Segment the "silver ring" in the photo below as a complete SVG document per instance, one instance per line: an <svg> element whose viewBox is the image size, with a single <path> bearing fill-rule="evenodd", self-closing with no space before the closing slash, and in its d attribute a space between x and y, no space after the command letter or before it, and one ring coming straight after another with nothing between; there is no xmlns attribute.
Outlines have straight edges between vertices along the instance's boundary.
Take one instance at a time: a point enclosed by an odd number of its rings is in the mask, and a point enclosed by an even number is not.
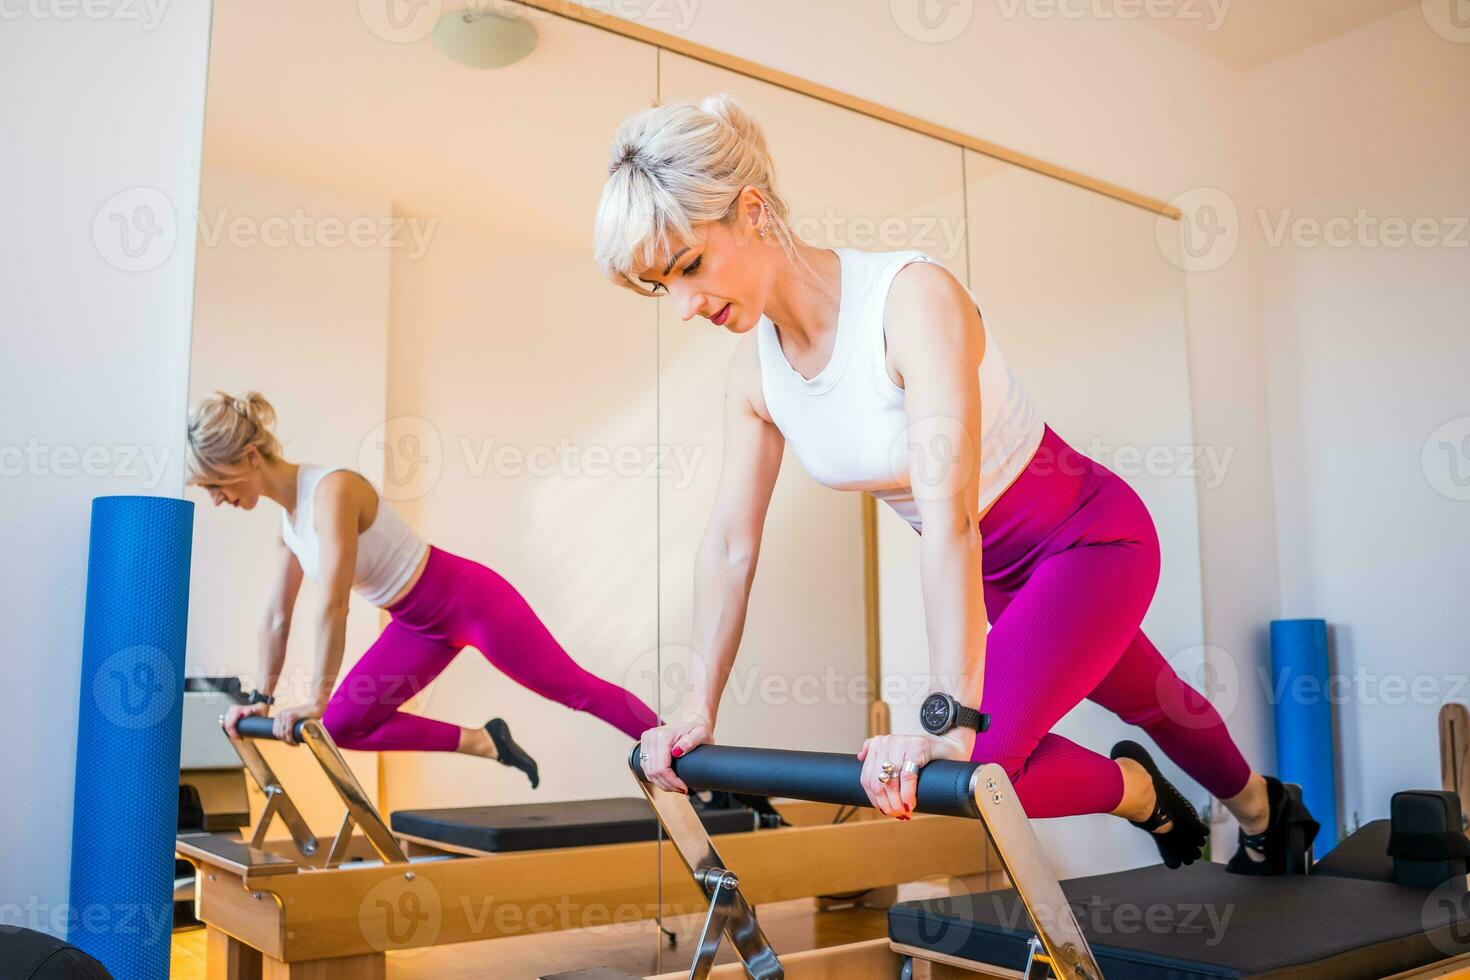
<svg viewBox="0 0 1470 980"><path fill-rule="evenodd" d="M886 785L894 777L896 770L895 765L890 761L884 761L881 766L881 771L878 777L879 782Z"/></svg>
<svg viewBox="0 0 1470 980"><path fill-rule="evenodd" d="M919 764L915 760L909 759L903 765L902 772L906 774L916 774L920 768Z"/></svg>

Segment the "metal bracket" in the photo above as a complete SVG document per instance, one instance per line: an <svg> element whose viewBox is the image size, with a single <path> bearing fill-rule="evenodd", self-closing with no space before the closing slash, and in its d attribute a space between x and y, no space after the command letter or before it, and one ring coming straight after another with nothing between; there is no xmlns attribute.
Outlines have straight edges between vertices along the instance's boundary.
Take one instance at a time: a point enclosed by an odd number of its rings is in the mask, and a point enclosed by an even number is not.
<svg viewBox="0 0 1470 980"><path fill-rule="evenodd" d="M737 877L727 869L687 796L663 790L647 782L635 772L635 776L678 853L696 882L710 899L710 904L688 980L707 980L723 935L727 937L741 959L751 980L784 980L784 970L759 926L754 912L739 890Z"/></svg>
<svg viewBox="0 0 1470 980"><path fill-rule="evenodd" d="M970 786L979 812L1004 870L1020 898L1037 933L1031 940L1032 955L1028 959L1026 979L1045 978L1048 968L1060 980L1101 980L1102 974L1071 907L1049 865L1027 817L1017 799L1011 781L1001 766L989 762L976 770Z"/></svg>
<svg viewBox="0 0 1470 980"><path fill-rule="evenodd" d="M317 719L309 719L300 726L300 739L308 747L346 808L339 828L320 867L330 869L339 866L347 856L354 828L360 829L378 857L385 864L409 863L401 847L381 818L327 732ZM266 805L252 835L251 847L262 848L270 823L278 814L287 827L298 852L304 860L314 857L320 849L320 845L252 738L229 739L245 766L266 797Z"/></svg>
<svg viewBox="0 0 1470 980"><path fill-rule="evenodd" d="M1002 766L990 763L975 768L967 788L984 831L988 832L1003 868L1025 908L1035 932L1026 980L1043 980L1050 975L1059 980L1102 980L1102 975L1073 910L1046 859L1045 854ZM785 976L781 964L764 937L735 880L719 856L687 796L662 790L649 783L630 759L634 775L687 868L712 901L689 980L705 980L722 932L730 939L752 980L778 980Z"/></svg>

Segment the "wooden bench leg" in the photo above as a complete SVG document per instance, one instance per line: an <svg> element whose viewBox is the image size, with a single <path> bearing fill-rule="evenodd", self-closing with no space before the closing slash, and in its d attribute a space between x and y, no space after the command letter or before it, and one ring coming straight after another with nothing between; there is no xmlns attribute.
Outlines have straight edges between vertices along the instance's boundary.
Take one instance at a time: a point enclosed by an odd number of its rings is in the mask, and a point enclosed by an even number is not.
<svg viewBox="0 0 1470 980"><path fill-rule="evenodd" d="M264 966L262 980L386 980L386 956L380 952L361 955L287 963L270 957L263 957Z"/></svg>
<svg viewBox="0 0 1470 980"><path fill-rule="evenodd" d="M262 980L262 957L260 952L212 926L206 926L206 975L209 980Z"/></svg>

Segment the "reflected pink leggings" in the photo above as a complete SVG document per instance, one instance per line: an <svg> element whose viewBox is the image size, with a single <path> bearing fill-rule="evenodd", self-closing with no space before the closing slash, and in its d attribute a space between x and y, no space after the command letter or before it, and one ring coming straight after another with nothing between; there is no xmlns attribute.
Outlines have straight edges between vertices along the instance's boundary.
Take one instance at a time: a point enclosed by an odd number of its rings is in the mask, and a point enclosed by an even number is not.
<svg viewBox="0 0 1470 980"><path fill-rule="evenodd" d="M1152 520L1140 498L1120 477L1073 449L1048 428L1035 458L981 520L984 597L992 627L987 641L982 709L991 715L991 728L978 736L972 759L1001 764L1011 777L1025 812L1032 818L1110 812L1120 804L1124 785L1116 762L1050 731L1060 718L1086 697L1143 729L1169 758L1219 799L1234 796L1244 788L1251 771L1213 706L1178 676L1139 628L1154 594L1160 571L1159 543Z"/></svg>
<svg viewBox="0 0 1470 980"><path fill-rule="evenodd" d="M388 610L393 620L340 683L323 715L323 724L341 747L364 750L455 751L460 739L460 726L399 711L400 706L425 688L465 646L474 646L498 669L525 688L575 710L587 711L635 739L659 722L654 712L635 695L586 671L574 662L511 584L486 566L431 547L425 571L409 593Z"/></svg>

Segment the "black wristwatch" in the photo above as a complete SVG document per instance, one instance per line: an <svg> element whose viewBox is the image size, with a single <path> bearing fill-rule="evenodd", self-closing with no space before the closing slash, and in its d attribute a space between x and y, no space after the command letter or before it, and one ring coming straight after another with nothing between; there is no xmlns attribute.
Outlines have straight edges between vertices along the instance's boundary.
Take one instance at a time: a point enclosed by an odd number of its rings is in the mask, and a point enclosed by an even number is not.
<svg viewBox="0 0 1470 980"><path fill-rule="evenodd" d="M275 699L272 695L268 695L263 693L257 689L253 689L243 702L246 704L264 704L268 706L274 705Z"/></svg>
<svg viewBox="0 0 1470 980"><path fill-rule="evenodd" d="M957 726L968 727L978 733L988 730L989 724L989 716L959 703L954 697L942 692L932 694L925 699L920 710L920 718L922 726L927 733L937 736L945 734Z"/></svg>

